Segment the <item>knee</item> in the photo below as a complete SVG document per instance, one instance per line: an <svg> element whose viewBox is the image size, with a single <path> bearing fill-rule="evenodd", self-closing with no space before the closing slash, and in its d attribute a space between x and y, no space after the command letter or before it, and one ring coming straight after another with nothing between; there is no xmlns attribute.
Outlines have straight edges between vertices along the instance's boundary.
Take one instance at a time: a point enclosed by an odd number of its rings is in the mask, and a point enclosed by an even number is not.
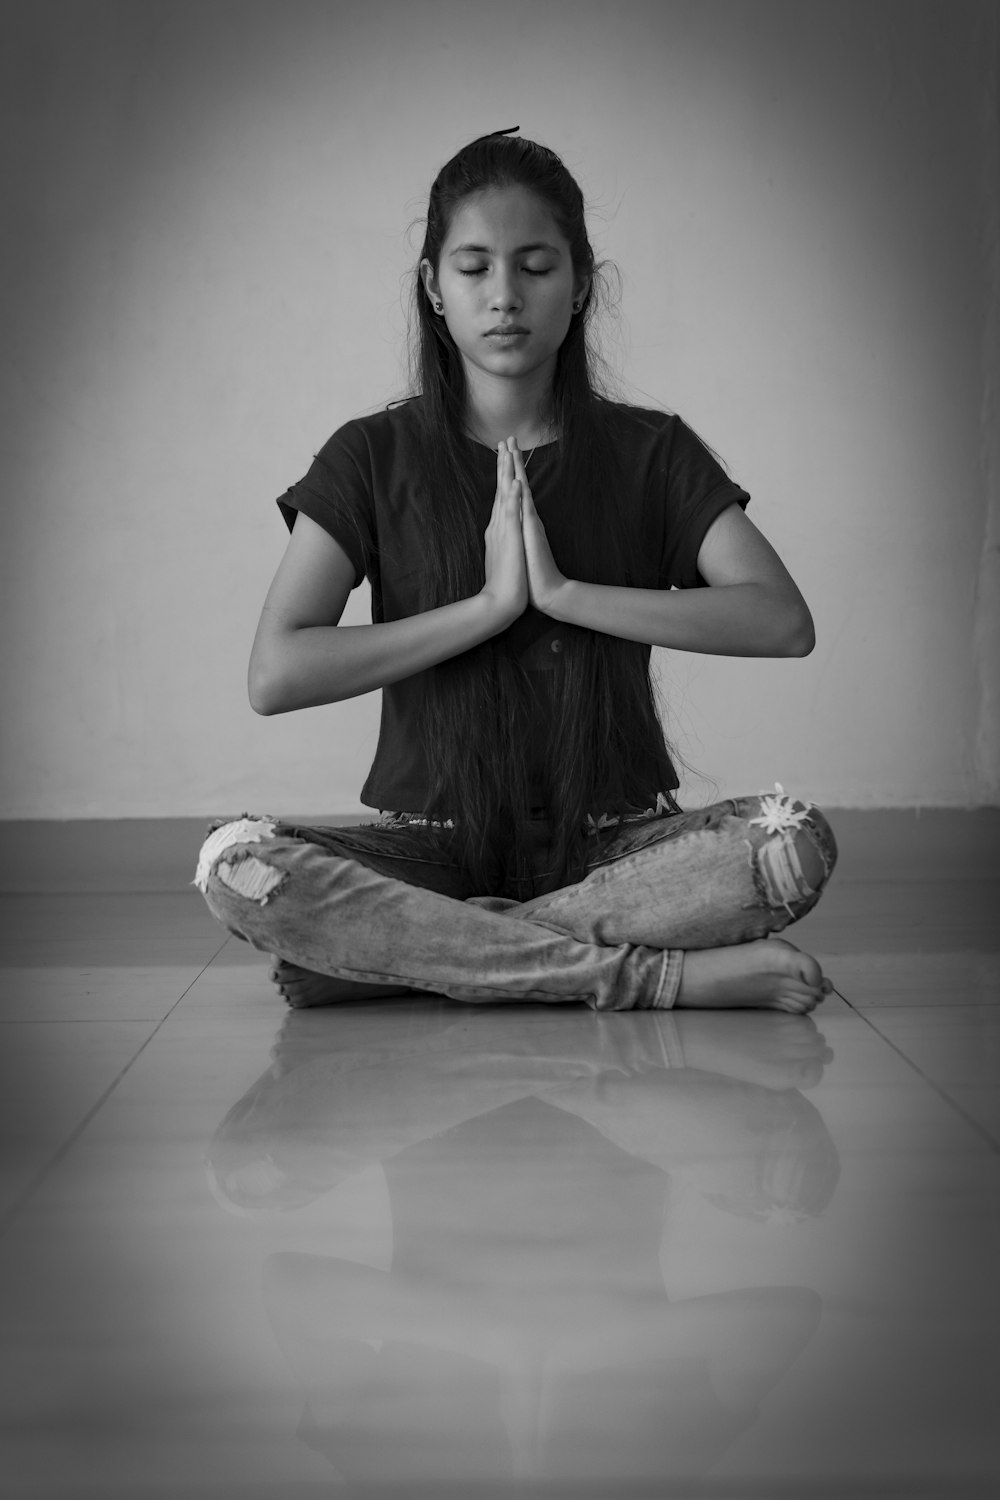
<svg viewBox="0 0 1000 1500"><path fill-rule="evenodd" d="M795 835L798 856L807 882L817 894L823 889L830 878L837 863L838 849L835 837L829 822L823 812L815 806L809 806L804 823Z"/></svg>
<svg viewBox="0 0 1000 1500"><path fill-rule="evenodd" d="M837 858L837 845L830 825L824 814L814 806L784 798L779 804L761 808L760 816L750 821L765 828L765 835L756 848L756 864L769 903L773 906L784 906L796 916L804 915L814 905L833 872Z"/></svg>
<svg viewBox="0 0 1000 1500"><path fill-rule="evenodd" d="M244 816L213 828L202 846L193 883L202 891L211 906L210 885L213 875L224 888L261 906L286 878L286 872L260 857L254 848L275 837L275 823L272 819Z"/></svg>

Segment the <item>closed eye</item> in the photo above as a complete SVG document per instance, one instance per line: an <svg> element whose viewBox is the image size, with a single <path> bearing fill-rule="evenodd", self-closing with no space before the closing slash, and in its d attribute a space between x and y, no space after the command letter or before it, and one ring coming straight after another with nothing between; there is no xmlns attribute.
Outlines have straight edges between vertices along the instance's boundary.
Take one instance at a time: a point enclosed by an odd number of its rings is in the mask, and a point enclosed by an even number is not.
<svg viewBox="0 0 1000 1500"><path fill-rule="evenodd" d="M550 267L541 269L527 267L523 267L525 274L536 277L543 277L552 273L553 268ZM481 275L486 271L487 267L467 268L457 267L461 275L470 277Z"/></svg>

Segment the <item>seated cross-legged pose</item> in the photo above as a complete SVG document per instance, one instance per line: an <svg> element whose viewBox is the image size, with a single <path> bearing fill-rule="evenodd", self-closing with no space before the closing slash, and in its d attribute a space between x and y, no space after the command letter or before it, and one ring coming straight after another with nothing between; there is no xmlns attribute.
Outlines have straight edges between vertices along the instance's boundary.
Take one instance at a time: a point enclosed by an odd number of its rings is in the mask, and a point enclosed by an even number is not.
<svg viewBox="0 0 1000 1500"><path fill-rule="evenodd" d="M360 797L381 816L369 825L313 828L247 814L212 827L195 875L213 913L232 932L274 956L272 978L293 1007L427 991L470 1002L584 1002L596 1009L756 1006L806 1014L831 990L816 959L773 935L813 907L837 857L823 814L780 789L683 813L649 675L651 646L737 656L804 656L814 645L811 613L776 552L744 514L748 498L679 416L619 403L597 390L588 332L601 288L578 185L554 152L504 131L472 141L441 169L431 189L424 242L413 285L418 395L341 427L279 504L292 534L265 603L250 660L250 703L265 716L383 690L378 750ZM373 592L373 624L340 625L348 594L367 576Z"/></svg>

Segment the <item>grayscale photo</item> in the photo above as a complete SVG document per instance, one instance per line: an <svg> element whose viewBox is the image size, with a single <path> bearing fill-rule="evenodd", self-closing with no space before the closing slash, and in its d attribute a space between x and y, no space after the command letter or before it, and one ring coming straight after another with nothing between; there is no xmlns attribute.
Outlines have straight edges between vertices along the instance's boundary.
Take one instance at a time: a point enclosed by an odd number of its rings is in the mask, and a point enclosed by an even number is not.
<svg viewBox="0 0 1000 1500"><path fill-rule="evenodd" d="M32 1500L986 1500L998 1493L1000 1147L1000 5L994 0L0 0L3 365L0 784L0 1304L4 1494Z"/></svg>

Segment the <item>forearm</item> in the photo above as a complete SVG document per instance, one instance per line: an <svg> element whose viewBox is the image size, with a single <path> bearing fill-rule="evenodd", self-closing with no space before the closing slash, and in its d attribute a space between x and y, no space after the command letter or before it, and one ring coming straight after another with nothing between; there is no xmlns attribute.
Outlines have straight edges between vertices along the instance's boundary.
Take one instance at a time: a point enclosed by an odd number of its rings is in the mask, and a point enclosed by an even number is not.
<svg viewBox="0 0 1000 1500"><path fill-rule="evenodd" d="M258 713L268 715L345 700L391 684L468 650L496 634L509 622L500 619L484 595L480 594L401 620L368 625L286 628L264 615L251 658L249 680L250 703Z"/></svg>
<svg viewBox="0 0 1000 1500"><path fill-rule="evenodd" d="M810 612L795 586L785 587L753 582L670 591L640 589L592 584L567 579L555 592L544 610L551 618L634 641L698 653L757 657L806 655L812 648L814 637Z"/></svg>

